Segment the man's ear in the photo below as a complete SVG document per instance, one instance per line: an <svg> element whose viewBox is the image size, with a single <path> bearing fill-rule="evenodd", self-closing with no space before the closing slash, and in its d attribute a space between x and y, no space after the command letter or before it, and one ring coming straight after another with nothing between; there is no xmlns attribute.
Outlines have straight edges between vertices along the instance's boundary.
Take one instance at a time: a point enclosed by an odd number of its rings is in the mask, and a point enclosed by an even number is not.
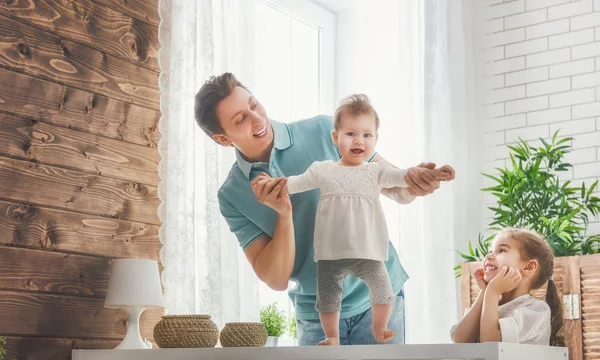
<svg viewBox="0 0 600 360"><path fill-rule="evenodd" d="M213 134L212 137L214 140L223 146L232 146L232 142L230 141L226 135L222 134Z"/></svg>
<svg viewBox="0 0 600 360"><path fill-rule="evenodd" d="M338 146L338 136L336 131L334 131L336 130L332 131L332 135L333 141L336 146Z"/></svg>

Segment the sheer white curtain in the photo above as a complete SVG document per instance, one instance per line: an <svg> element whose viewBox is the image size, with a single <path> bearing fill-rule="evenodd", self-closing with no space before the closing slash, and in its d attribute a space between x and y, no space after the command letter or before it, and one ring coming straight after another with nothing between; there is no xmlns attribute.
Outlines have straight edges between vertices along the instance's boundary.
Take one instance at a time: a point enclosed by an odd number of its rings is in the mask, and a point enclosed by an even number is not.
<svg viewBox="0 0 600 360"><path fill-rule="evenodd" d="M413 166L423 161L454 165L458 175L454 182L445 184L435 194L416 200L408 206L400 206L386 199L383 203L391 236L410 278L405 287L406 301L406 327L407 343L430 343L449 342L449 328L457 320L459 295L452 269L458 259L452 249L464 248L463 243L477 235L478 226L468 219L477 219L479 187L478 131L476 117L476 66L472 32L473 0L420 0L408 1L382 0L377 2L356 0L351 7L337 15L336 74L336 99L355 92L364 92L370 96L381 118L378 152L389 161L403 167Z"/></svg>
<svg viewBox="0 0 600 360"><path fill-rule="evenodd" d="M400 249L405 256L401 259L412 277L406 286L406 313L407 341L411 343L426 343L449 342L449 328L457 321L460 296L452 269L459 259L453 250L459 248L464 249L464 243L477 235L478 225L475 221L480 202L479 183L481 166L477 100L479 83L477 60L478 55L474 29L474 21L478 15L475 9L475 0L422 0L407 9L413 19L417 19L406 31L411 51L416 54L412 58L412 75L413 87L421 88L413 98L413 116L405 126L410 127L404 142L405 151L414 163L424 160L451 164L458 174L454 182L442 185L441 189L432 195L418 200L409 206L400 209Z"/></svg>
<svg viewBox="0 0 600 360"><path fill-rule="evenodd" d="M161 261L164 266L162 279L165 290L166 312L172 314L210 314L220 328L227 321L257 321L259 316L258 289L257 280L219 212L216 194L234 159L233 149L218 146L199 129L194 119L194 96L204 81L213 75L230 70L251 89L254 82L254 42L255 0L159 0L159 13L161 20L159 27L160 50L159 59L161 68L160 81L162 117L159 124L161 139L158 147L161 154L159 196L162 202L158 211L163 224L160 230L161 250Z"/></svg>

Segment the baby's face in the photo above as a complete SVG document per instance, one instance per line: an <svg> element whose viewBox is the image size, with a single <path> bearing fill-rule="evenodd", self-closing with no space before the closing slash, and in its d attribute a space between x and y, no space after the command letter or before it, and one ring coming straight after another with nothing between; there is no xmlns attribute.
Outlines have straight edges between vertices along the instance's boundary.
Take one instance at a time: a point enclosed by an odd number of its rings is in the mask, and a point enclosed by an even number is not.
<svg viewBox="0 0 600 360"><path fill-rule="evenodd" d="M342 158L342 162L352 165L358 165L370 158L374 152L378 137L376 125L376 121L373 115L369 114L363 114L355 116L344 115L341 120L338 129L333 132L334 141L339 150Z"/></svg>

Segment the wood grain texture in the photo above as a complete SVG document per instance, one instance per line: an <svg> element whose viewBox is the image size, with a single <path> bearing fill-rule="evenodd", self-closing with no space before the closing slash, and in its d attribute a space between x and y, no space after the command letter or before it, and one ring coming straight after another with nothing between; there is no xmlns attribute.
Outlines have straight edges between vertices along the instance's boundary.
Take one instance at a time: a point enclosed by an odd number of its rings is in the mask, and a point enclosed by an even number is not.
<svg viewBox="0 0 600 360"><path fill-rule="evenodd" d="M7 155L46 164L54 165L122 179L134 179L139 182L156 186L159 182L158 169L159 155L156 149L106 138L70 129L0 113L0 154Z"/></svg>
<svg viewBox="0 0 600 360"><path fill-rule="evenodd" d="M591 359L600 356L600 255L591 255L589 256L583 256L579 258L580 267L579 276L580 274L581 297L581 328L583 344L583 359Z"/></svg>
<svg viewBox="0 0 600 360"><path fill-rule="evenodd" d="M70 339L48 338L24 337L13 337L7 337L6 349L7 353L6 360L71 360L71 351L74 349L111 349L117 346L121 342L117 340L92 340Z"/></svg>
<svg viewBox="0 0 600 360"><path fill-rule="evenodd" d="M136 19L147 23L156 27L158 27L160 20L158 12L158 0L93 0L93 1L104 5Z"/></svg>
<svg viewBox="0 0 600 360"><path fill-rule="evenodd" d="M0 68L0 111L16 114L23 117L32 119L93 134L155 148L159 139L158 124L160 117L160 112L155 110L108 98L104 96L72 88L64 85L42 80Z"/></svg>
<svg viewBox="0 0 600 360"><path fill-rule="evenodd" d="M0 194L2 198L16 202L23 202L71 210L77 212L99 215L107 217L131 220L152 224L160 224L156 211L159 204L155 187L140 184L133 181L124 181L55 167L47 165L40 165L22 160L0 157Z"/></svg>
<svg viewBox="0 0 600 360"><path fill-rule="evenodd" d="M117 309L109 309L104 307L104 300L100 299L9 291L0 291L0 334L12 336L26 336L33 335L43 337L77 338L122 340L126 332L127 318L125 311ZM142 337L152 340L153 336L152 331L155 324L159 321L163 311L162 309L153 309L144 311L141 317L140 326Z"/></svg>
<svg viewBox="0 0 600 360"><path fill-rule="evenodd" d="M584 324L581 315L580 319L572 320L565 320L564 325L566 330L565 337L569 350L569 360L580 360L584 358L583 338L584 340L583 331ZM584 257L576 256L566 258L568 262L565 272L563 290L565 294L582 294L581 276L580 272L581 266L580 259ZM580 298L580 305L583 309L583 302Z"/></svg>
<svg viewBox="0 0 600 360"><path fill-rule="evenodd" d="M0 200L0 245L6 245L56 251L120 258L146 258L158 260L161 244L158 237L159 226L69 212L65 211L9 202Z"/></svg>
<svg viewBox="0 0 600 360"><path fill-rule="evenodd" d="M11 247L0 247L0 290L29 291L33 292L62 294L85 297L104 298L108 287L112 260L107 258L35 250Z"/></svg>
<svg viewBox="0 0 600 360"><path fill-rule="evenodd" d="M0 66L10 69L21 71L29 75L61 83L66 85L104 95L108 97L152 108L158 110L160 98L158 86L158 73L147 69L135 64L103 53L72 41L65 40L60 37L13 19L0 15Z"/></svg>
<svg viewBox="0 0 600 360"><path fill-rule="evenodd" d="M461 318L465 313L466 309L468 309L472 305L470 297L470 286L469 282L471 281L469 270L470 270L468 263L461 263L461 284L462 282L461 289Z"/></svg>
<svg viewBox="0 0 600 360"><path fill-rule="evenodd" d="M134 61L155 71L159 71L157 56L159 47L157 28L100 4L87 0L70 1L60 0L45 0L41 1L27 0L12 0L0 2L0 13L27 22L47 31L57 34L66 39L73 40L92 47L104 52Z"/></svg>

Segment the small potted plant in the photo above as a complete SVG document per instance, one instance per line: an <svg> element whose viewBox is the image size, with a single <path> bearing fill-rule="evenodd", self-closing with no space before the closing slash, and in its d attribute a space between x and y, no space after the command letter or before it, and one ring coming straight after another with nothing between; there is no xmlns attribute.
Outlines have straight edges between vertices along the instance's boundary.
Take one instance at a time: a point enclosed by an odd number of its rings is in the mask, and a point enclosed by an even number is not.
<svg viewBox="0 0 600 360"><path fill-rule="evenodd" d="M289 336L293 339L293 344L297 346L297 324L296 319L294 315L292 315L288 317L288 321L287 328Z"/></svg>
<svg viewBox="0 0 600 360"><path fill-rule="evenodd" d="M0 337L0 360L3 360L6 354L6 350L4 349L2 345L4 345L6 343L6 339L4 337Z"/></svg>
<svg viewBox="0 0 600 360"><path fill-rule="evenodd" d="M284 313L278 309L275 303L274 303L267 306L261 307L260 315L261 321L264 325L267 331L268 337L266 346L271 347L278 346L280 336L282 335L286 327L286 318Z"/></svg>

